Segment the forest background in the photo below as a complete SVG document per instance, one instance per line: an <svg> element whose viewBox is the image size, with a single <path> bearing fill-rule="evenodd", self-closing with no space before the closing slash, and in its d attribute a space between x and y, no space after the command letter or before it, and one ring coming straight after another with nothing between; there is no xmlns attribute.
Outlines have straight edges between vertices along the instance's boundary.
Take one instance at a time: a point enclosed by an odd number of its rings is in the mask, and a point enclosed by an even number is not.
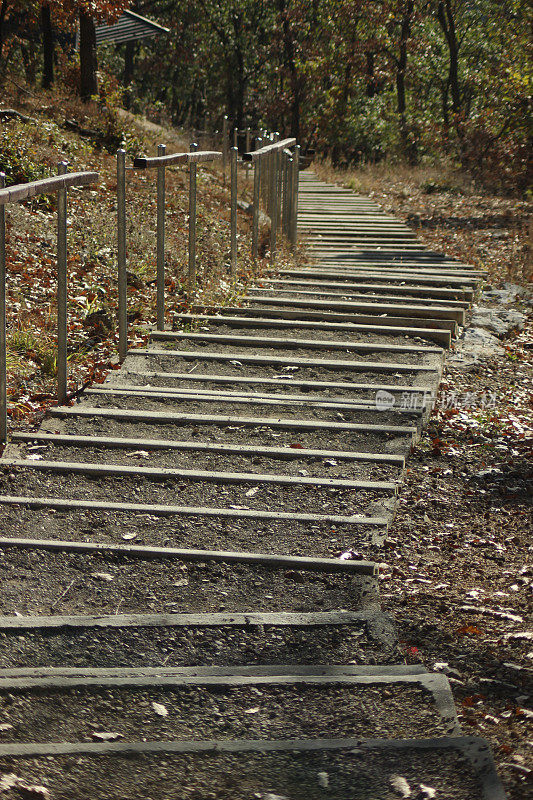
<svg viewBox="0 0 533 800"><path fill-rule="evenodd" d="M21 70L29 84L40 83L48 88L57 79L88 98L98 94L102 102L122 104L157 121L190 128L220 130L224 112L238 129L263 127L298 137L304 146L330 158L334 166L350 166L387 159L419 164L446 156L487 189L522 197L531 185L530 42L533 16L526 0L270 0L98 0L0 0L0 75L5 76L7 67ZM97 64L93 22L114 21L126 8L168 27L169 34L135 43L99 47ZM74 32L79 27L81 50L74 52Z"/></svg>

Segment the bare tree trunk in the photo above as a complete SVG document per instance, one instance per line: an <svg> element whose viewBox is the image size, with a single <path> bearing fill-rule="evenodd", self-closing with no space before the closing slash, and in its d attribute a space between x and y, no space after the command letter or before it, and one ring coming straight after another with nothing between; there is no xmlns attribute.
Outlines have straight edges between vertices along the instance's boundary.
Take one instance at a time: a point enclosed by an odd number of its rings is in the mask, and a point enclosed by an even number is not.
<svg viewBox="0 0 533 800"><path fill-rule="evenodd" d="M366 63L366 93L367 97L371 98L375 96L377 92L377 85L374 68L374 60L375 56L374 52L369 51L365 53Z"/></svg>
<svg viewBox="0 0 533 800"><path fill-rule="evenodd" d="M3 0L0 4L0 59L2 54L4 34L4 27L5 19L7 11L7 0Z"/></svg>
<svg viewBox="0 0 533 800"><path fill-rule="evenodd" d="M401 25L399 45L399 53L396 76L397 108L399 119L400 135L403 153L408 157L410 162L416 162L416 144L413 152L413 143L409 143L409 134L406 116L406 96L405 77L407 65L408 51L408 41L410 36L414 5L414 0L407 0L404 6L404 10Z"/></svg>
<svg viewBox="0 0 533 800"><path fill-rule="evenodd" d="M43 50L43 64L42 87L48 89L54 84L54 39L51 18L50 3L46 2L41 5L41 22Z"/></svg>
<svg viewBox="0 0 533 800"><path fill-rule="evenodd" d="M123 79L125 92L124 95L124 104L127 109L131 108L132 102L131 84L133 79L134 69L134 62L136 45L134 41L128 41L125 45L124 68L124 75Z"/></svg>
<svg viewBox="0 0 533 800"><path fill-rule="evenodd" d="M84 11L79 11L80 45L80 96L83 101L87 101L98 93L97 72L96 35L94 21L91 16Z"/></svg>
<svg viewBox="0 0 533 800"><path fill-rule="evenodd" d="M288 18L286 13L287 7L285 0L279 0L278 6L280 12L283 16L283 39L286 58L286 64L289 70L291 91L291 137L299 139L300 129L301 86L296 57L294 35Z"/></svg>
<svg viewBox="0 0 533 800"><path fill-rule="evenodd" d="M27 83L32 86L35 84L36 73L35 52L33 42L31 42L27 45L21 41L19 45L24 66L25 76Z"/></svg>
<svg viewBox="0 0 533 800"><path fill-rule="evenodd" d="M456 116L460 113L462 104L460 87L459 82L459 45L456 33L452 6L450 0L440 0L438 5L437 16L445 37L448 46L449 56L449 84L452 102L452 111Z"/></svg>

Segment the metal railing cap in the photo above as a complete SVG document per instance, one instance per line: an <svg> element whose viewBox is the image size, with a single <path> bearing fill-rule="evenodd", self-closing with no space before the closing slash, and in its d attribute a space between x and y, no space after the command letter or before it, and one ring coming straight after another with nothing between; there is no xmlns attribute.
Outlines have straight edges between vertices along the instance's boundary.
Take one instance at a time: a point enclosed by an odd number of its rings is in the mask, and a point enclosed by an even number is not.
<svg viewBox="0 0 533 800"><path fill-rule="evenodd" d="M265 146L257 150L248 153L244 153L242 157L243 161L250 162L256 161L259 158L272 152L284 149L296 145L296 138L286 138L288 139L281 140Z"/></svg>
<svg viewBox="0 0 533 800"><path fill-rule="evenodd" d="M18 202L42 194L46 194L71 187L79 187L89 185L98 181L100 176L97 172L84 171L55 176L23 184L18 184L0 190L0 205L6 205L13 202Z"/></svg>

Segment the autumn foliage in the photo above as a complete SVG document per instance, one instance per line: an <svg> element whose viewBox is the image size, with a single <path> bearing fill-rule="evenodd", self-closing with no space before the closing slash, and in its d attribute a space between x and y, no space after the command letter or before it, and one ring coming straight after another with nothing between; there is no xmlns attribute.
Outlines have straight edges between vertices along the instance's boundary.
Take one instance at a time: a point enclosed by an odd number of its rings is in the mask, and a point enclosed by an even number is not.
<svg viewBox="0 0 533 800"><path fill-rule="evenodd" d="M238 129L265 127L298 137L304 146L318 151L340 167L392 159L417 164L445 156L493 190L523 194L531 184L528 66L531 11L525 0L331 0L218 0L59 0L0 0L0 41L5 41L1 59L14 65L22 59L28 81L38 79L41 68L35 43L41 35L48 74L44 69L43 86L52 84L53 59L45 55L54 40L60 63L71 57L72 31L78 23L80 28L81 93L86 76L85 99L97 95L94 23L114 21L126 7L168 27L170 34L121 46L110 45L99 48L97 69L125 82L128 100L139 113L163 115L176 126L219 129L224 112ZM44 12L51 16L47 39Z"/></svg>

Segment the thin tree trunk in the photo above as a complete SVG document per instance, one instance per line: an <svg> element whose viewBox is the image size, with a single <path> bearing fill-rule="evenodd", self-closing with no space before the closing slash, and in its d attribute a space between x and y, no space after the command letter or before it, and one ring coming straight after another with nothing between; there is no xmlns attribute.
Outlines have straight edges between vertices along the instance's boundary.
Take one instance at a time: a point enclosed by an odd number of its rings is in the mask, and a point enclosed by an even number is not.
<svg viewBox="0 0 533 800"><path fill-rule="evenodd" d="M36 73L35 54L32 42L28 45L22 42L19 45L23 62L26 80L29 85L33 86L35 83Z"/></svg>
<svg viewBox="0 0 533 800"><path fill-rule="evenodd" d="M283 19L283 37L286 61L290 76L291 96L291 137L299 139L300 129L300 121L301 89L298 68L296 61L294 35L286 12L287 8L287 4L284 0L280 0L278 6Z"/></svg>
<svg viewBox="0 0 533 800"><path fill-rule="evenodd" d="M48 89L54 84L54 39L51 18L51 11L49 3L46 2L41 5L41 22L43 50L43 64L42 87Z"/></svg>
<svg viewBox="0 0 533 800"><path fill-rule="evenodd" d="M5 19L7 11L7 0L3 0L0 4L0 58L2 53L3 40L4 36L4 27Z"/></svg>
<svg viewBox="0 0 533 800"><path fill-rule="evenodd" d="M455 27L455 22L451 5L450 0L440 0L437 15L448 46L449 56L449 84L452 102L452 111L456 116L460 113L462 104L460 87L459 82L459 47Z"/></svg>
<svg viewBox="0 0 533 800"><path fill-rule="evenodd" d="M80 95L82 100L86 102L93 96L97 95L98 91L97 74L96 34L94 22L91 16L83 11L79 11L80 45Z"/></svg>
<svg viewBox="0 0 533 800"><path fill-rule="evenodd" d="M127 109L131 108L132 102L132 96L131 85L133 78L135 62L134 63L135 49L136 49L134 41L129 41L125 44L124 67L124 74L123 79L125 92L124 93L124 104Z"/></svg>
<svg viewBox="0 0 533 800"><path fill-rule="evenodd" d="M372 52L365 52L366 64L366 74L367 78L366 93L367 97L371 98L374 97L377 92L377 85L375 77L374 68L374 58L375 54Z"/></svg>
<svg viewBox="0 0 533 800"><path fill-rule="evenodd" d="M400 134L402 149L411 162L416 160L416 153L413 149L413 144L409 144L409 134L406 116L406 93L405 78L407 65L408 51L408 41L410 36L414 5L414 0L407 0L404 7L400 33L399 49L399 53L396 76L397 108L399 119Z"/></svg>

